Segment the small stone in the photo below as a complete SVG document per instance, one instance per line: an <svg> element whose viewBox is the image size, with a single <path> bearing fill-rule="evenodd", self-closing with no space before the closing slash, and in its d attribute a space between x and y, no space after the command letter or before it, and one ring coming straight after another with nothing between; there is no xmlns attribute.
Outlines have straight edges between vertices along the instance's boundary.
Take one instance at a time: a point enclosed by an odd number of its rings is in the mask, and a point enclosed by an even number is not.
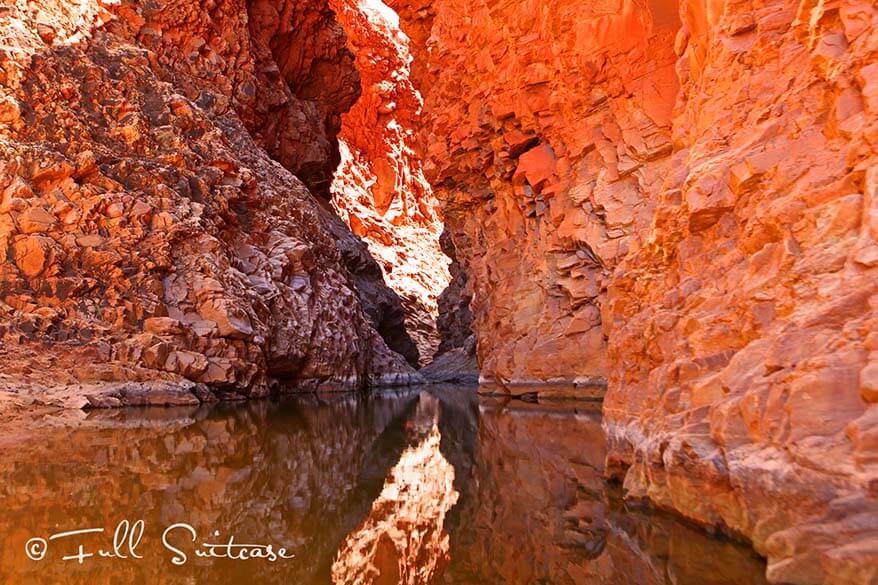
<svg viewBox="0 0 878 585"><path fill-rule="evenodd" d="M14 97L7 95L0 98L0 124L16 125L21 119L21 108L19 102Z"/></svg>
<svg viewBox="0 0 878 585"><path fill-rule="evenodd" d="M554 178L556 171L556 159L555 154L551 146L547 144L542 144L529 150L521 155L513 180L516 181L523 177L536 190L540 189Z"/></svg>
<svg viewBox="0 0 878 585"><path fill-rule="evenodd" d="M170 353L170 347L168 343L161 342L153 345L145 349L142 354L142 361L145 366L150 368L159 369L163 368L167 360Z"/></svg>
<svg viewBox="0 0 878 585"><path fill-rule="evenodd" d="M102 245L105 241L103 237L97 234L89 234L87 235L78 236L76 239L77 244L81 247L91 247L93 248Z"/></svg>
<svg viewBox="0 0 878 585"><path fill-rule="evenodd" d="M116 202L106 207L106 215L110 218L118 218L125 214L125 207L123 203L119 202Z"/></svg>
<svg viewBox="0 0 878 585"><path fill-rule="evenodd" d="M44 271L50 262L52 254L51 249L53 243L52 240L44 236L29 236L18 240L13 245L13 255L16 266L28 277L36 277Z"/></svg>
<svg viewBox="0 0 878 585"><path fill-rule="evenodd" d="M248 316L241 308L233 305L229 302L223 299L213 299L204 303L199 306L199 312L205 319L214 321L217 325L220 336L240 339L247 338L253 334L253 329Z"/></svg>
<svg viewBox="0 0 878 585"><path fill-rule="evenodd" d="M197 336L202 337L209 337L218 333L217 323L211 320L205 320L203 319L190 323L190 327Z"/></svg>
<svg viewBox="0 0 878 585"><path fill-rule="evenodd" d="M165 370L179 374L189 379L196 379L207 369L208 365L207 358L202 354L196 352L179 350L170 353L164 365Z"/></svg>
<svg viewBox="0 0 878 585"><path fill-rule="evenodd" d="M209 358L207 369L200 378L200 381L207 384L217 385L230 384L235 382L235 372L231 360L224 358Z"/></svg>
<svg viewBox="0 0 878 585"><path fill-rule="evenodd" d="M144 320L144 331L162 336L183 334L183 327L179 320L168 317L152 317Z"/></svg>
<svg viewBox="0 0 878 585"><path fill-rule="evenodd" d="M23 213L19 219L20 228L22 232L27 234L36 233L42 233L50 231L57 222L56 217L44 209L39 207L32 207Z"/></svg>

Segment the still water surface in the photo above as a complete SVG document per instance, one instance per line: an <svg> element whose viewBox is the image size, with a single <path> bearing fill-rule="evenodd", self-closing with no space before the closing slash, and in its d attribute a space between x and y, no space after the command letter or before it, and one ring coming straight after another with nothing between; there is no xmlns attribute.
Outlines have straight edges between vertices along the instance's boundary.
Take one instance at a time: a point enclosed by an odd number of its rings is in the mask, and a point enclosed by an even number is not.
<svg viewBox="0 0 878 585"><path fill-rule="evenodd" d="M709 536L667 515L626 508L602 478L604 448L598 406L536 405L477 398L470 388L440 389L221 405L191 409L135 409L61 415L0 430L0 584L58 583L229 584L428 583L471 584L762 584L765 564L746 547ZM235 560L197 557L196 552L258 554L237 544L271 546L275 556L282 547L294 558ZM121 530L116 548L112 542L118 525L143 520L143 536ZM95 528L105 531L63 536L65 532Z"/></svg>

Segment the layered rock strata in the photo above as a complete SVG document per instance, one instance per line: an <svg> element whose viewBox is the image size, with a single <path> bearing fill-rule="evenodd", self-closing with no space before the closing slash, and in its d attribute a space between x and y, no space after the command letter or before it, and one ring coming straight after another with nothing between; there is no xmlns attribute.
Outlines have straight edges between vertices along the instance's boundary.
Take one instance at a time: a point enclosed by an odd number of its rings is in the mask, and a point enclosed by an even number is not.
<svg viewBox="0 0 878 585"><path fill-rule="evenodd" d="M207 7L184 2L46 2L15 2L0 9L0 150L0 243L6 258L0 266L0 368L5 388L39 393L49 386L85 385L82 394L109 382L170 383L192 391L209 387L224 395L261 395L280 383L328 387L356 387L372 382L409 381L415 374L370 326L332 231L338 220L308 190L326 197L339 156L336 142L342 116L361 92L353 56L331 11L320 3L222 0Z"/></svg>
<svg viewBox="0 0 878 585"><path fill-rule="evenodd" d="M768 577L775 582L819 583L869 583L878 580L878 411L874 389L878 370L878 34L878 11L872 2L847 1L833 4L805 1L792 3L728 4L718 12L691 1L681 7L684 23L676 43L681 90L675 112L671 171L654 195L656 214L646 246L628 256L615 273L604 314L609 340L610 388L604 408L611 463L624 470L627 489L707 524L717 524L748 537L769 562Z"/></svg>
<svg viewBox="0 0 878 585"><path fill-rule="evenodd" d="M604 426L608 436L608 473L624 479L628 493L748 538L769 561L768 578L779 583L874 583L878 544L876 361L878 145L878 10L870 1L654 2L574 0L559 3L444 0L392 1L416 47L414 75L424 95L426 112L422 143L428 176L445 208L446 222L469 280L483 380L501 383L608 380Z"/></svg>
<svg viewBox="0 0 878 585"><path fill-rule="evenodd" d="M392 1L416 47L414 77L424 94L426 117L422 136L428 176L443 205L447 226L469 288L483 379L508 384L547 381L600 381L608 372L601 308L613 269L628 252L639 247L648 230L653 206L650 195L658 190L669 165L671 150L671 112L677 91L673 38L679 25L674 4L644 7L628 1L612 7L582 0L549 5L539 2L499 3L446 0L432 2Z"/></svg>

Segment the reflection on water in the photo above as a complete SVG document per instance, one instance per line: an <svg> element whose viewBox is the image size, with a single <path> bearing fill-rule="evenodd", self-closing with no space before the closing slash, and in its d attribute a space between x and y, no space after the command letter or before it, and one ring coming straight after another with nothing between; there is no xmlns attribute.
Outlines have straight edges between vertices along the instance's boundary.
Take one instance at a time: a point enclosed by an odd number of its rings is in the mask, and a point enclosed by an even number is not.
<svg viewBox="0 0 878 585"><path fill-rule="evenodd" d="M603 443L598 412L479 400L469 388L447 388L359 397L352 395L186 409L148 409L93 413L75 420L41 420L0 430L0 583L342 583L347 584L504 583L763 584L764 564L746 547L710 537L665 515L626 510L602 479ZM230 544L272 544L274 552L283 547L295 558L236 560L197 557L212 544ZM113 530L123 520L144 520L145 530L131 557L125 538L118 549L130 558L99 558L98 549L113 552ZM173 565L175 552L162 544L163 531L179 522L193 526L195 540L185 527L169 533L168 542L187 558L185 565ZM36 562L25 555L25 543L35 537L46 538L45 558ZM106 531L48 540L55 533L97 527ZM80 548L97 556L63 561L62 556L75 555Z"/></svg>
<svg viewBox="0 0 878 585"><path fill-rule="evenodd" d="M363 524L346 538L340 549L332 570L332 583L377 583L414 585L433 582L438 572L448 560L449 537L445 529L445 517L458 500L459 493L454 487L454 468L444 457L440 449L441 433L438 426L439 401L425 392L420 397L417 412L409 422L410 435L418 438L417 442L402 453L398 462L389 472L381 493L375 500Z"/></svg>

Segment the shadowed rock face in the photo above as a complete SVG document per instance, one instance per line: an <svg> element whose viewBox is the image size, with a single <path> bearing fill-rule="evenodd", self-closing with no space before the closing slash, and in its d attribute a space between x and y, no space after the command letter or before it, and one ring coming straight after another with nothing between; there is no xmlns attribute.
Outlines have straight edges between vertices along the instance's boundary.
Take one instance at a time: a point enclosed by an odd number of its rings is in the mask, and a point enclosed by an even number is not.
<svg viewBox="0 0 878 585"><path fill-rule="evenodd" d="M394 290L387 286L381 267L372 255L366 243L350 231L340 218L333 217L329 227L335 239L344 264L351 276L363 309L369 321L385 342L392 350L404 357L412 367L418 367L420 362L419 349L407 328L406 313L402 300Z"/></svg>
<svg viewBox="0 0 878 585"><path fill-rule="evenodd" d="M437 323L442 341L437 351L437 356L441 356L447 352L459 348L463 348L472 334L472 314L470 309L471 295L468 288L468 278L464 267L458 259L458 254L453 240L449 231L445 230L440 237L440 241L443 251L452 261L449 267L452 279L448 286L441 294L438 301L440 313Z"/></svg>
<svg viewBox="0 0 878 585"><path fill-rule="evenodd" d="M372 381L407 381L415 374L372 328L332 231L341 223L311 195L325 196L338 161L337 135L341 117L360 94L359 78L342 29L322 3L221 1L208 8L187 2L66 3L47 0L36 4L11 3L0 11L0 35L3 39L0 192L0 244L6 261L0 265L0 356L5 386L39 395L48 387L89 385L64 395L68 405L81 405L98 384L135 381L147 390L158 381L188 395L196 382L223 394L260 395L279 385L360 387ZM106 406L130 394L127 389L97 401ZM379 273L369 287L383 287Z"/></svg>
<svg viewBox="0 0 878 585"><path fill-rule="evenodd" d="M268 154L306 183L314 194L327 198L333 175L340 161L337 136L341 128L341 114L349 110L361 94L360 77L354 63L354 55L347 49L345 32L326 3L265 0L247 0L246 15L255 62L256 82L254 88L246 87L243 91L256 90L253 99L247 104L252 110L244 115Z"/></svg>
<svg viewBox="0 0 878 585"><path fill-rule="evenodd" d="M447 225L469 280L482 377L502 383L607 378L604 408L610 474L623 478L629 495L648 498L704 524L721 526L747 537L769 560L768 576L775 582L874 582L878 563L878 484L876 380L878 369L878 183L876 69L878 13L872 1L669 2L392 0L416 49L413 75L426 100L422 145L427 175L444 207Z"/></svg>

